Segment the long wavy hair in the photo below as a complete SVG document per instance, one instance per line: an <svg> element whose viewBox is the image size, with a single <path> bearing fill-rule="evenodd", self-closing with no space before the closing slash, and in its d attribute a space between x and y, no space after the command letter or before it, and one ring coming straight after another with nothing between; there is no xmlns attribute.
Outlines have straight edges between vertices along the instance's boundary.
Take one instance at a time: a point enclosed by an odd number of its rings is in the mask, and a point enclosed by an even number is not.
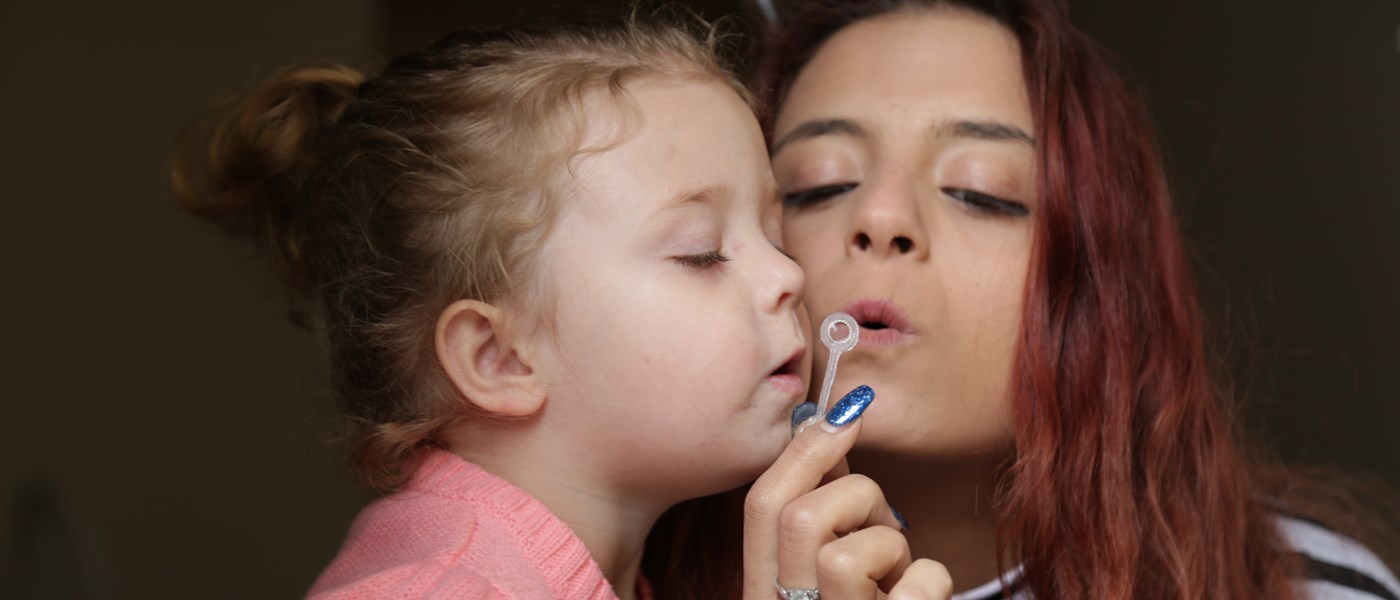
<svg viewBox="0 0 1400 600"><path fill-rule="evenodd" d="M1239 443L1228 398L1212 372L1203 340L1203 319L1158 152L1141 103L1109 63L1106 52L1072 24L1050 0L822 0L804 3L771 38L756 77L766 132L798 73L827 39L850 23L896 11L943 9L971 10L997 20L1018 38L1037 139L1038 214L1012 385L1016 453L999 493L998 555L1020 558L1025 584L1036 598L1291 598L1289 580L1297 568L1271 524L1274 509L1252 475L1254 467Z"/></svg>

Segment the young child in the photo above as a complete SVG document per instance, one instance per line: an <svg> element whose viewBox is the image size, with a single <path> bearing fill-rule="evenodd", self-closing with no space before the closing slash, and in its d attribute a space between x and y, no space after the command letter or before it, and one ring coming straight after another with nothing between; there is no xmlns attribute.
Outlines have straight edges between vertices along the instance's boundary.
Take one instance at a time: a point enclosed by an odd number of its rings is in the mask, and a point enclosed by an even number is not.
<svg viewBox="0 0 1400 600"><path fill-rule="evenodd" d="M394 62L374 77L340 66L293 69L265 83L205 141L185 141L173 169L173 186L184 207L256 239L271 256L281 277L313 304L331 351L335 384L358 431L352 438L353 461L384 496L359 514L339 554L309 592L317 598L418 597L599 598L648 596L638 570L643 542L659 514L681 501L726 490L753 479L778 455L789 437L789 411L804 397L809 366L797 307L804 275L778 247L780 207L763 140L744 90L696 37L680 28L632 21L622 25L557 25L458 34Z"/></svg>

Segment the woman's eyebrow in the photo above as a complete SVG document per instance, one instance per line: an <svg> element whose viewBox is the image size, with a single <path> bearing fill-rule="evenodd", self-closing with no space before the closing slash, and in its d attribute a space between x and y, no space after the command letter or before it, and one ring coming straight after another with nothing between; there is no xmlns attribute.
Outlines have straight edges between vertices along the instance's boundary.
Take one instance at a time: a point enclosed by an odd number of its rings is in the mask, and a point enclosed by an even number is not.
<svg viewBox="0 0 1400 600"><path fill-rule="evenodd" d="M1017 141L1022 142L1034 148L1036 144L1035 139L1022 129L1014 125L995 121L960 120L938 124L934 129L936 136L947 136L962 137L994 141Z"/></svg>
<svg viewBox="0 0 1400 600"><path fill-rule="evenodd" d="M994 141L1015 141L1022 142L1033 148L1036 144L1035 138L1018 126L991 120L959 120L937 124L934 128L935 135L971 138ZM830 135L841 135L862 138L869 137L869 133L859 124L847 119L834 118L807 121L798 125L775 142L769 156L775 155L785 146L796 141Z"/></svg>
<svg viewBox="0 0 1400 600"><path fill-rule="evenodd" d="M867 131L854 121L839 118L835 119L812 120L801 123L774 143L769 156L776 155L784 146L795 141L829 135L843 135L863 138L868 136Z"/></svg>

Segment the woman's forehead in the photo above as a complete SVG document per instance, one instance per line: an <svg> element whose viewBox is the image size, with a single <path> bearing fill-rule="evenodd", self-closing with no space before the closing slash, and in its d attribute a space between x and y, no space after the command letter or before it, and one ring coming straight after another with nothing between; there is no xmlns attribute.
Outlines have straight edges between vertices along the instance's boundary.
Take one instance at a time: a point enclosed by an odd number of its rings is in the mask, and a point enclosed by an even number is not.
<svg viewBox="0 0 1400 600"><path fill-rule="evenodd" d="M1029 132L1032 127L1021 64L1019 44L1011 32L989 18L965 10L925 9L884 15L850 25L830 38L809 61L795 80L778 115L775 132L779 138L786 131L811 118L851 118L877 129L884 120L900 126L934 126L940 121L989 119L1008 122Z"/></svg>

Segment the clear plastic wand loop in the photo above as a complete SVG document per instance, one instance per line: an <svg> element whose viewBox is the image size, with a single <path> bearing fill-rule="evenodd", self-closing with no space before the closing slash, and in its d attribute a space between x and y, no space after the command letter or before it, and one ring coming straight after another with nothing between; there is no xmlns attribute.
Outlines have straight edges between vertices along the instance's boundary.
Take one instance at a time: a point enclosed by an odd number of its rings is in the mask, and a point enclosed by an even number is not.
<svg viewBox="0 0 1400 600"><path fill-rule="evenodd" d="M822 323L820 331L820 337L823 344L829 351L829 355L816 415L826 415L832 386L835 378L838 362L842 353L852 350L857 344L859 339L859 331L858 324L852 316L844 312L838 311L827 316ZM838 325L844 325L846 333L843 338L837 339L835 335Z"/></svg>

